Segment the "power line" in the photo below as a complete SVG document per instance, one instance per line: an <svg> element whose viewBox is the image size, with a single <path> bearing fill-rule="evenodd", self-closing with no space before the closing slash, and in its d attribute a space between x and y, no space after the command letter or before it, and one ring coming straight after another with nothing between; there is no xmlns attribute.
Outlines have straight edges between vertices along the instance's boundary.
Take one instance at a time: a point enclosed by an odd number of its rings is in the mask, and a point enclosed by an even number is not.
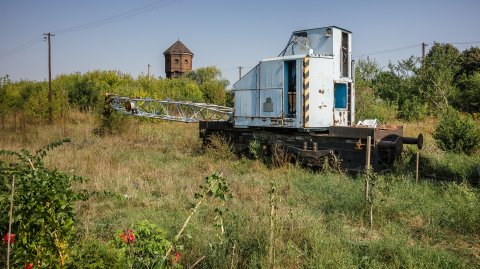
<svg viewBox="0 0 480 269"><path fill-rule="evenodd" d="M365 54L359 55L361 56L357 56L354 58L359 58L372 55L388 53L397 51L404 50L412 48L421 46L423 44L421 43L417 44L411 45L408 46L391 49L375 52Z"/></svg>
<svg viewBox="0 0 480 269"><path fill-rule="evenodd" d="M85 30L101 26L118 21L143 14L147 12L162 8L163 8L180 2L184 0L159 0L132 10L128 11L93 22L65 28L59 29L55 31L51 31L51 33L62 34ZM39 44L41 39L42 35L39 35L34 38L11 49L1 52L0 53L0 58L16 54L32 47Z"/></svg>
<svg viewBox="0 0 480 269"><path fill-rule="evenodd" d="M5 51L1 53L0 54L0 58L16 54L32 47L39 44L42 39L42 35L37 35L36 37L11 49Z"/></svg>
<svg viewBox="0 0 480 269"><path fill-rule="evenodd" d="M125 12L96 21L75 26L63 28L52 32L58 34L62 34L74 32L84 30L101 26L121 20L140 15L150 11L169 6L180 2L184 0L159 0L161 1L156 1L141 7Z"/></svg>
<svg viewBox="0 0 480 269"><path fill-rule="evenodd" d="M411 45L408 46L391 49L375 52L364 54L357 56L353 57L356 58L360 58L373 55L380 54L388 53L398 51L404 50L421 46L422 48L422 55L425 48L428 44L428 43L423 42L423 43ZM468 42L444 42L444 43L454 45L465 45L480 44L480 41L470 41ZM438 43L442 43L443 42L436 42ZM431 42L429 43L433 43L435 42Z"/></svg>
<svg viewBox="0 0 480 269"><path fill-rule="evenodd" d="M480 41L474 41L470 42L446 42L453 45L465 45L476 44L480 44Z"/></svg>

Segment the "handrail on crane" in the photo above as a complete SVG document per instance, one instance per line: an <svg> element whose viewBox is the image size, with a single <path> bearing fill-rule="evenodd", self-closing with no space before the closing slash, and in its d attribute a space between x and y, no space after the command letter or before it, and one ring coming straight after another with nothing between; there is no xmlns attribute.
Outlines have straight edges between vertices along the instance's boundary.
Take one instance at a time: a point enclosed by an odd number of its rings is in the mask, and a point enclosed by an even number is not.
<svg viewBox="0 0 480 269"><path fill-rule="evenodd" d="M185 101L176 101L169 99L161 100L157 100L149 98L137 98L123 97L111 94L107 94L107 99L111 100L111 105L113 109L127 115L140 117L192 123L202 121L226 121L230 120L233 114L233 108L205 103L197 103Z"/></svg>

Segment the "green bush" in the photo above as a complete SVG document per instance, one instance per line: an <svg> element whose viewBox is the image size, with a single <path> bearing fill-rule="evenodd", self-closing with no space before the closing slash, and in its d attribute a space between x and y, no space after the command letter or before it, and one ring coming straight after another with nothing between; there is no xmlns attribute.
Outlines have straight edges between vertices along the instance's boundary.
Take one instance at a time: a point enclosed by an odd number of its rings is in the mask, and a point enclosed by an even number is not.
<svg viewBox="0 0 480 269"><path fill-rule="evenodd" d="M463 153L470 155L476 151L480 143L480 128L470 115L461 115L459 112L449 108L441 117L437 127L434 133L434 137L437 144L443 151L450 151L458 153Z"/></svg>
<svg viewBox="0 0 480 269"><path fill-rule="evenodd" d="M383 123L392 122L396 117L396 109L394 106L390 105L381 99L377 98L377 97L371 88L358 88L356 96L356 117L357 121L367 119L376 119Z"/></svg>
<svg viewBox="0 0 480 269"><path fill-rule="evenodd" d="M0 159L0 234L7 234L9 223L10 194L13 179L15 179L12 230L11 234L15 234L15 241L12 251L11 260L15 268L22 266L26 263L32 263L39 267L50 268L62 267L68 259L69 253L69 243L74 233L75 221L74 202L85 198L85 196L72 190L71 182L82 178L68 175L64 173L46 168L43 163L43 159L48 151L68 141L66 140L55 142L39 150L34 154L30 154L26 149L19 152L0 150L0 156L5 158ZM16 162L13 158L18 158Z"/></svg>
<svg viewBox="0 0 480 269"><path fill-rule="evenodd" d="M130 268L162 268L165 264L165 254L171 243L166 239L167 233L156 225L146 220L136 222L132 228L133 229L119 230L115 233L115 243L118 249L125 253Z"/></svg>
<svg viewBox="0 0 480 269"><path fill-rule="evenodd" d="M66 265L67 268L76 269L76 268L99 269L120 269L125 268L126 260L124 252L118 249L111 243L104 243L95 239L89 239L77 243L73 249L69 260Z"/></svg>

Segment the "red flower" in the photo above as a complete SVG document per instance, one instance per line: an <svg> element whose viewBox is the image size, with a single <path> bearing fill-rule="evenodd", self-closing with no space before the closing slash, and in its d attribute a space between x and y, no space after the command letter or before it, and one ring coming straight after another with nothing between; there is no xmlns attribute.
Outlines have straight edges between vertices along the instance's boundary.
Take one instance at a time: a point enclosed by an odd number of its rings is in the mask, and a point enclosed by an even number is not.
<svg viewBox="0 0 480 269"><path fill-rule="evenodd" d="M33 267L33 263L29 263L28 265L26 264L24 268L25 269L31 269Z"/></svg>
<svg viewBox="0 0 480 269"><path fill-rule="evenodd" d="M2 239L2 241L6 244L8 244L9 237L10 239L10 244L13 244L15 240L14 237L15 239L15 234L10 233L10 237L8 233L7 233Z"/></svg>
<svg viewBox="0 0 480 269"><path fill-rule="evenodd" d="M181 253L180 252L176 252L175 257L175 262L177 263L181 258Z"/></svg>
<svg viewBox="0 0 480 269"><path fill-rule="evenodd" d="M128 240L125 234L122 232L120 235L120 236L126 244L127 242L128 244Z"/></svg>
<svg viewBox="0 0 480 269"><path fill-rule="evenodd" d="M126 235L123 231L120 235L121 239L122 238L125 243L133 244L135 241L135 235L133 234L131 229L126 229Z"/></svg>

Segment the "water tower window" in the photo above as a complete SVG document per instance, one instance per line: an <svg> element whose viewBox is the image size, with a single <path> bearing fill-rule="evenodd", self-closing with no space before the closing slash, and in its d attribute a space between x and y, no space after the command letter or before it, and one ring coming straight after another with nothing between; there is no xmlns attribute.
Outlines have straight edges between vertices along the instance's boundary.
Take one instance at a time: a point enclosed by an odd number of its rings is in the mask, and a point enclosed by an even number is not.
<svg viewBox="0 0 480 269"><path fill-rule="evenodd" d="M186 58L184 61L185 64L188 64L188 60Z"/></svg>
<svg viewBox="0 0 480 269"><path fill-rule="evenodd" d="M175 64L178 64L179 63L179 59L175 59Z"/></svg>

